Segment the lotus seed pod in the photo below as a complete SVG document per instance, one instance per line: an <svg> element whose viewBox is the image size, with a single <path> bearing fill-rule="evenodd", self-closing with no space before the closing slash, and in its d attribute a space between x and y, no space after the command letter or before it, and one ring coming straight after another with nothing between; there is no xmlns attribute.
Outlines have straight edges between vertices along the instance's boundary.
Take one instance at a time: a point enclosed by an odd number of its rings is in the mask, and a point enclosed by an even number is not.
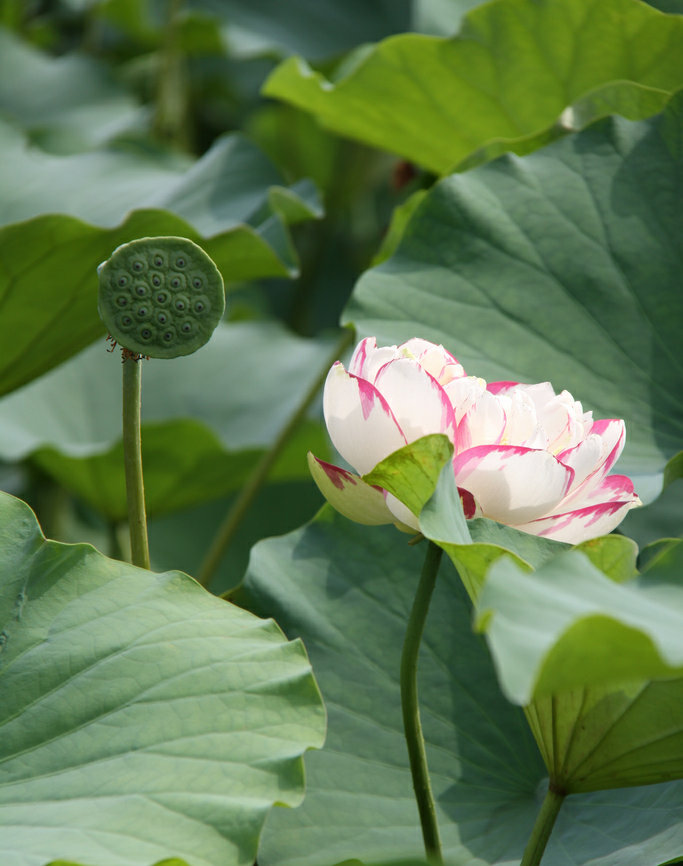
<svg viewBox="0 0 683 866"><path fill-rule="evenodd" d="M98 307L100 315L112 338L131 352L158 358L170 358L192 353L207 342L222 316L225 306L223 278L211 258L198 246L188 239L177 237L139 238L119 247L98 267L99 285Z"/></svg>

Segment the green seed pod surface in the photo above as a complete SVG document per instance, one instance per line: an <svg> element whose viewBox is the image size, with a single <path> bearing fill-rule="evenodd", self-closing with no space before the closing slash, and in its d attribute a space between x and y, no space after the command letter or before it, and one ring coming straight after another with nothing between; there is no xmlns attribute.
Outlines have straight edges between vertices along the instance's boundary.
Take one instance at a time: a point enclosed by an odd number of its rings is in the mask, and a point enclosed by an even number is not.
<svg viewBox="0 0 683 866"><path fill-rule="evenodd" d="M100 315L111 336L125 348L138 354L160 358L171 358L192 353L207 342L221 318L225 308L225 295L222 277L213 261L201 248L188 239L177 237L139 238L119 247L98 268L99 286L98 307Z"/></svg>

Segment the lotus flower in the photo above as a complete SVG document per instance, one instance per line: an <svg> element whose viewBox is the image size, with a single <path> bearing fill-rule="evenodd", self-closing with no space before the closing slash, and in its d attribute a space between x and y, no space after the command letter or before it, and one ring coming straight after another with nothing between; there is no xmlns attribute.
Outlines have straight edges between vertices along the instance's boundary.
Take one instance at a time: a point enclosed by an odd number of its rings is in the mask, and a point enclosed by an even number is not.
<svg viewBox="0 0 683 866"><path fill-rule="evenodd" d="M557 395L549 383L523 384L509 381L486 383L483 379L467 375L457 360L442 347L416 337L399 346L378 347L372 336L359 343L346 370L341 362L334 363L326 380L323 403L325 419L333 445L357 474L309 456L310 469L321 491L336 509L357 522L368 524L392 523L409 532L420 529L416 517L392 495L361 480L387 455L428 434L444 433L454 446L453 468L467 517L484 516L532 534L575 544L612 531L633 506L641 504L628 477L608 474L624 447L625 425L621 419L595 420L567 390Z"/></svg>

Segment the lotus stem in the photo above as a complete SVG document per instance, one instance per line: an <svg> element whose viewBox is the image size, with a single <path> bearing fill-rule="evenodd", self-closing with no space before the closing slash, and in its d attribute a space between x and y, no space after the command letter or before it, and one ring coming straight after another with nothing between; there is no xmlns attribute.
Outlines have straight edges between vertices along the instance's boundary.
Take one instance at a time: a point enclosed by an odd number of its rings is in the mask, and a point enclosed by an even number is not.
<svg viewBox="0 0 683 866"><path fill-rule="evenodd" d="M440 866L443 862L436 812L429 774L424 740L419 712L417 682L417 667L420 644L432 594L435 586L437 574L443 550L430 541L406 631L401 659L400 678L401 694L404 728L415 795L417 803L426 854L429 861Z"/></svg>
<svg viewBox="0 0 683 866"><path fill-rule="evenodd" d="M553 828L566 794L555 789L551 782L535 822L533 829L526 846L520 866L539 866Z"/></svg>
<svg viewBox="0 0 683 866"><path fill-rule="evenodd" d="M149 569L150 564L142 469L140 412L141 406L141 377L142 361L138 357L125 355L122 363L123 373L123 445L128 514L131 548L131 560L134 565Z"/></svg>

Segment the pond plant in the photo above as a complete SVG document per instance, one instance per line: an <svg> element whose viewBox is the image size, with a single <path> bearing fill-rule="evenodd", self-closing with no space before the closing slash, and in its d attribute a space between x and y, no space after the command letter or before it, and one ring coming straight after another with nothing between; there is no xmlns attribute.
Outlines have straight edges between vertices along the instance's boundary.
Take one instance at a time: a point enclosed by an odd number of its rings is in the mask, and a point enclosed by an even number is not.
<svg viewBox="0 0 683 866"><path fill-rule="evenodd" d="M658 866L683 862L683 295L680 284L683 225L683 5L677 0L414 0L403 2L190 0L155 3L0 0L0 738L0 865L11 866Z"/></svg>

